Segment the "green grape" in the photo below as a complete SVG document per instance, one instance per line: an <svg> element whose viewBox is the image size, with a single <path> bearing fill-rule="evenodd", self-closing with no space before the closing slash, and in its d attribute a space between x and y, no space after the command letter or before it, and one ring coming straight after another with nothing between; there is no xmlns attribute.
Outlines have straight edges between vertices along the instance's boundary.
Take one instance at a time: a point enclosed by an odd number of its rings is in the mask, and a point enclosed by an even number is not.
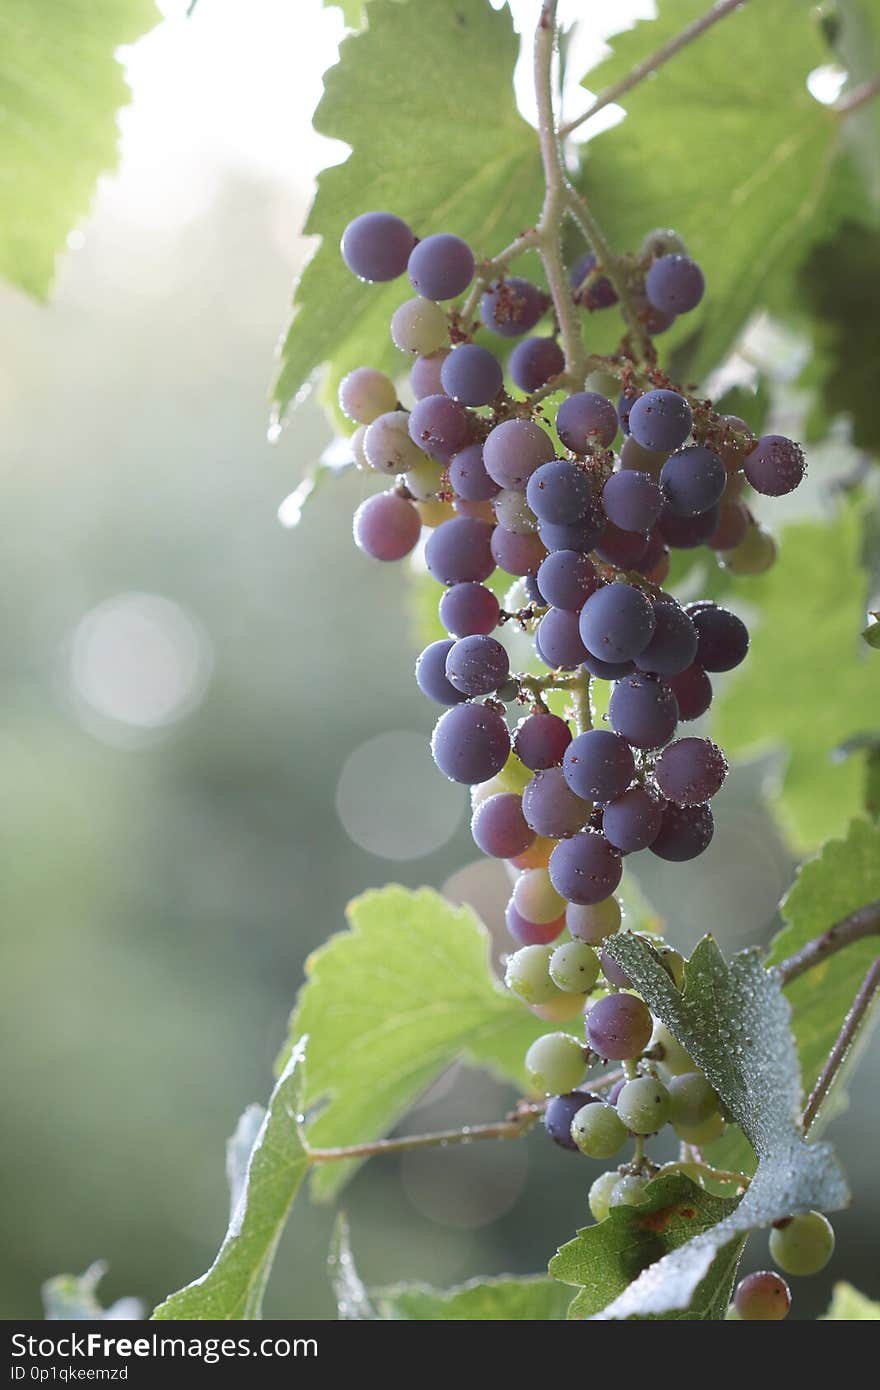
<svg viewBox="0 0 880 1390"><path fill-rule="evenodd" d="M612 896L594 905L582 905L570 903L566 910L566 924L572 936L589 944L595 945L617 932L621 924L622 916L618 900Z"/></svg>
<svg viewBox="0 0 880 1390"><path fill-rule="evenodd" d="M678 990L683 989L685 963L684 958L677 950L664 944L656 944L655 949L660 957L663 965Z"/></svg>
<svg viewBox="0 0 880 1390"><path fill-rule="evenodd" d="M665 228L657 228L646 234L641 244L640 251L641 257L658 257L669 254L686 254L686 246L680 234L673 229Z"/></svg>
<svg viewBox="0 0 880 1390"><path fill-rule="evenodd" d="M620 1173L616 1170L610 1170L596 1178L589 1190L588 1201L591 1213L598 1224L604 1221L608 1215L611 1203L611 1194L620 1181Z"/></svg>
<svg viewBox="0 0 880 1390"><path fill-rule="evenodd" d="M498 790L520 794L535 774L522 763L515 753L511 752L504 766L497 775Z"/></svg>
<svg viewBox="0 0 880 1390"><path fill-rule="evenodd" d="M571 1128L572 1138L582 1153L591 1158L602 1159L610 1158L620 1151L628 1137L626 1127L621 1121L614 1108L604 1103L593 1103L581 1108L573 1118Z"/></svg>
<svg viewBox="0 0 880 1390"><path fill-rule="evenodd" d="M834 1251L835 1239L833 1228L827 1218L816 1210L787 1219L775 1225L770 1234L769 1243L771 1258L785 1273L795 1276L810 1275L819 1272L829 1261Z"/></svg>
<svg viewBox="0 0 880 1390"><path fill-rule="evenodd" d="M551 882L547 868L536 868L521 872L514 886L512 897L514 906L526 921L538 925L546 924L557 919L565 912L566 904Z"/></svg>
<svg viewBox="0 0 880 1390"><path fill-rule="evenodd" d="M699 1072L688 1072L671 1078L669 1085L670 1107L669 1118L673 1125L692 1128L706 1123L718 1108L718 1097L703 1074Z"/></svg>
<svg viewBox="0 0 880 1390"><path fill-rule="evenodd" d="M441 464L425 456L426 457L407 472L406 487L416 500L421 501L436 497L441 487L444 474L444 469Z"/></svg>
<svg viewBox="0 0 880 1390"><path fill-rule="evenodd" d="M538 520L528 503L523 492L511 489L502 489L493 500L493 508L499 524L506 530L519 535L531 534L537 531Z"/></svg>
<svg viewBox="0 0 880 1390"><path fill-rule="evenodd" d="M698 1125L692 1126L687 1126L679 1124L674 1124L675 1133L685 1142L700 1147L713 1142L723 1134L725 1125L719 1112L715 1111L707 1120Z"/></svg>
<svg viewBox="0 0 880 1390"><path fill-rule="evenodd" d="M557 990L555 997L546 1003L530 1005L530 1010L537 1017L546 1022L559 1022L568 1020L583 1012L585 1001L584 996Z"/></svg>
<svg viewBox="0 0 880 1390"><path fill-rule="evenodd" d="M593 988L599 976L599 961L596 953L590 945L578 940L574 940L562 944L553 951L549 964L550 977L561 990L579 994L588 994Z"/></svg>
<svg viewBox="0 0 880 1390"><path fill-rule="evenodd" d="M435 301L417 297L400 304L391 317L391 336L396 346L401 350L410 354L427 356L443 347L448 346L449 338L446 314Z"/></svg>
<svg viewBox="0 0 880 1390"><path fill-rule="evenodd" d="M790 1308L791 1296L787 1284L775 1272L761 1271L750 1274L740 1281L734 1295L734 1307L741 1320L782 1320L787 1316Z"/></svg>
<svg viewBox="0 0 880 1390"><path fill-rule="evenodd" d="M695 1063L664 1024L656 1022L649 1044L649 1050L658 1052L656 1059L667 1073L674 1075L697 1070ZM662 1055L659 1054L662 1047Z"/></svg>
<svg viewBox="0 0 880 1390"><path fill-rule="evenodd" d="M670 1109L670 1093L664 1084L649 1076L641 1076L626 1083L619 1094L616 1104L618 1116L628 1130L635 1134L643 1135L656 1133L666 1123Z"/></svg>
<svg viewBox="0 0 880 1390"><path fill-rule="evenodd" d="M615 400L620 392L620 384L618 378L610 372L601 369L597 369L586 376L583 389L588 392L594 392Z"/></svg>
<svg viewBox="0 0 880 1390"><path fill-rule="evenodd" d="M570 1034L558 1032L542 1036L531 1045L526 1054L525 1067L531 1083L535 1089L546 1094L563 1094L575 1089L583 1080L586 1069L586 1062L582 1045Z"/></svg>
<svg viewBox="0 0 880 1390"><path fill-rule="evenodd" d="M527 1004L547 1004L557 996L558 990L549 973L549 965L553 950L552 946L540 945L527 945L514 952L507 960L505 979L506 986Z"/></svg>
<svg viewBox="0 0 880 1390"><path fill-rule="evenodd" d="M723 553L719 558L722 567L739 576L757 575L766 571L772 567L777 557L778 551L777 543L771 533L758 524L752 524L739 545Z"/></svg>
<svg viewBox="0 0 880 1390"><path fill-rule="evenodd" d="M643 1205L649 1199L646 1192L647 1180L637 1175L628 1175L620 1178L612 1190L610 1197L610 1207Z"/></svg>

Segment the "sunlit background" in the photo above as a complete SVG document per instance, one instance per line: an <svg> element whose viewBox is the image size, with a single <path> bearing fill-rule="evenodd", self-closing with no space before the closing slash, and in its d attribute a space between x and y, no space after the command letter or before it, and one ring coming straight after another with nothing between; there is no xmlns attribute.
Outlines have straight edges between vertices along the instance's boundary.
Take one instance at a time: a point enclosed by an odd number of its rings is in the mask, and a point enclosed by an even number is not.
<svg viewBox="0 0 880 1390"><path fill-rule="evenodd" d="M5 930L2 1203L2 1317L38 1316L44 1279L108 1259L107 1295L138 1294L148 1306L207 1267L225 1228L224 1142L247 1103L265 1098L306 953L341 925L347 899L387 880L443 886L498 926L507 889L501 867L474 863L463 792L435 774L426 746L434 715L415 689L399 572L367 563L351 546L350 518L367 485L348 473L319 492L295 530L279 524L278 507L331 438L319 408L307 400L274 445L268 442L267 389L293 280L311 249L298 234L317 170L346 151L311 132L310 117L343 31L340 13L314 0L202 0L188 20L184 0L165 0L163 24L124 56L134 98L123 115L120 171L101 181L91 218L71 236L50 306L41 308L8 288L0 293L6 348L0 383L5 490L0 835ZM346 1200L361 1271L374 1284L413 1276L444 1284L481 1272L530 1271L587 1217L585 1194L595 1167L534 1138L524 1143L422 1153L374 1163L355 1180ZM719 797L716 843L684 876L650 862L641 881L682 947L711 927L727 947L766 937L793 863L758 800L768 764L739 770ZM797 1314L814 1315L841 1273L876 1295L880 1287L864 1238L879 1124L864 1081L835 1132L856 1187L858 1212L838 1219L840 1254L825 1275L798 1289ZM302 1203L285 1238L266 1309L269 1316L332 1317L330 1288L321 1276L332 1213ZM439 1082L407 1123L428 1128L501 1117L511 1095L492 1081L457 1069ZM595 5L597 37L651 5ZM583 44L574 72L593 55Z"/></svg>

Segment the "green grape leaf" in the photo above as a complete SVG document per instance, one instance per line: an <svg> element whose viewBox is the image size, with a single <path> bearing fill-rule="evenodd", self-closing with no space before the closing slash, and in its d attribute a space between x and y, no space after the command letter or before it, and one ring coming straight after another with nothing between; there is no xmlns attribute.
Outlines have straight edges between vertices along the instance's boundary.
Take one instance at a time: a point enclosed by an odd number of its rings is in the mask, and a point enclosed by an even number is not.
<svg viewBox="0 0 880 1390"><path fill-rule="evenodd" d="M123 1297L104 1309L97 1296L97 1287L107 1271L107 1265L103 1262L95 1262L80 1276L66 1274L53 1277L43 1284L42 1295L46 1319L66 1321L79 1320L91 1321L102 1320L136 1320L144 1317L143 1304L137 1298Z"/></svg>
<svg viewBox="0 0 880 1390"><path fill-rule="evenodd" d="M873 1301L846 1282L839 1282L834 1285L832 1300L827 1313L821 1320L880 1320L880 1303Z"/></svg>
<svg viewBox="0 0 880 1390"><path fill-rule="evenodd" d="M278 1080L253 1143L241 1192L219 1252L207 1273L164 1300L152 1313L155 1320L255 1320L261 1317L262 1300L280 1238L292 1204L308 1167L309 1157L300 1132L300 1120L304 1043L302 1039L293 1049ZM243 1132L241 1121L231 1144L237 1149Z"/></svg>
<svg viewBox="0 0 880 1390"><path fill-rule="evenodd" d="M789 1023L791 1011L774 974L764 969L755 949L738 953L728 966L711 937L702 938L687 965L683 994L675 986L652 948L634 935L626 934L610 939L605 947L626 972L652 1009L697 1062L754 1148L759 1162L746 1194L733 1211L716 1225L648 1266L602 1313L602 1318L642 1317L686 1309L720 1252L733 1241L786 1215L812 1209L837 1210L850 1200L846 1182L828 1145L805 1143L799 1121L802 1098L799 1066Z"/></svg>
<svg viewBox="0 0 880 1390"><path fill-rule="evenodd" d="M647 1201L638 1207L613 1207L605 1221L583 1229L554 1256L548 1268L552 1278L580 1289L568 1308L568 1317L575 1319L593 1318L621 1295L635 1279L664 1256L718 1225L735 1210L738 1200L711 1195L681 1173L668 1173L655 1178L647 1187ZM673 1306L660 1317L717 1320L724 1316L743 1243L738 1237L722 1248L695 1295L688 1287L679 1308Z"/></svg>
<svg viewBox="0 0 880 1390"><path fill-rule="evenodd" d="M280 415L320 365L330 362L329 390L353 367L367 364L399 374L405 363L390 341L388 322L395 307L413 293L406 277L386 285L363 285L344 267L338 247L346 223L359 213L378 208L396 212L408 221L418 236L446 230L464 236L479 257L493 255L537 218L543 189L535 132L517 112L511 84L518 45L507 10L494 11L482 0L408 0L370 0L367 30L343 40L339 64L328 72L314 124L320 133L346 142L353 150L347 161L323 172L305 230L322 241L296 286L293 319L281 353L281 366L272 397ZM418 152L414 157L413 132L418 132Z"/></svg>
<svg viewBox="0 0 880 1390"><path fill-rule="evenodd" d="M428 888L412 892L394 884L359 897L348 907L349 930L334 936L308 958L306 983L301 989L291 1023L291 1039L308 1033L309 1053L302 1107L316 1112L306 1128L311 1147L334 1147L369 1141L388 1132L421 1093L457 1058L486 1067L520 1087L524 1087L523 1055L532 1041L548 1029L491 976L488 966L488 933L468 907L454 907ZM313 1178L313 1193L321 1199L334 1195L356 1168L354 1161L317 1165Z"/></svg>
<svg viewBox="0 0 880 1390"><path fill-rule="evenodd" d="M824 196L843 124L807 92L806 76L829 56L810 9L794 0L780 0L771 6L747 6L719 22L657 73L621 98L627 118L586 145L579 184L596 207L613 248L636 251L646 231L655 226L676 226L705 273L708 290L700 307L680 320L662 340L664 351L674 348L678 374L700 378L723 358L775 276L788 279L808 245L827 233L846 209ZM706 10L705 0L665 0L656 19L641 22L613 39L613 54L583 79L596 92L619 78Z"/></svg>
<svg viewBox="0 0 880 1390"><path fill-rule="evenodd" d="M772 942L769 962L776 965L858 908L880 898L880 825L860 818L850 825L846 838L828 841L818 856L802 865L780 909L786 924ZM805 1090L811 1089L869 967L880 954L880 939L871 936L831 956L789 984L785 991L792 1009L794 1032Z"/></svg>
<svg viewBox="0 0 880 1390"><path fill-rule="evenodd" d="M780 537L780 563L767 573L750 579L743 592L759 621L750 624L752 639L748 659L729 679L713 707L713 732L728 754L741 755L767 750L781 738L788 756L782 779L773 796L776 808L796 847L811 850L862 808L863 772L856 759L836 759L835 750L852 731L859 712L880 707L880 665L862 641L865 577L860 561L861 519L858 506L843 506L832 525L806 521L785 526ZM819 672L831 672L828 683L816 677Z"/></svg>
<svg viewBox="0 0 880 1390"><path fill-rule="evenodd" d="M158 22L155 0L67 0L63 5L39 6L28 0L7 0L1 22L3 58L0 70L0 164L3 170L3 221L0 230L0 274L38 300L47 298L57 259L74 224L88 212L98 175L116 167L118 155L117 111L128 102L129 93L116 52L121 45L132 43Z"/></svg>
<svg viewBox="0 0 880 1390"><path fill-rule="evenodd" d="M350 1246L347 1222L343 1216L336 1223L329 1259L330 1275L341 1320L563 1320L570 1295L560 1284L544 1276L500 1276L473 1279L444 1291L421 1284L405 1284L366 1290L356 1269Z"/></svg>

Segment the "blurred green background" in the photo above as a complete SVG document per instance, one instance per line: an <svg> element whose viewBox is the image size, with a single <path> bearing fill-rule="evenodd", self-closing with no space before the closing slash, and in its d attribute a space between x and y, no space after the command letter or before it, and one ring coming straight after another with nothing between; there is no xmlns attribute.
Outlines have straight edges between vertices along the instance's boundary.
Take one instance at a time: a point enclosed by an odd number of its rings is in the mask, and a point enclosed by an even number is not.
<svg viewBox="0 0 880 1390"><path fill-rule="evenodd" d="M290 56L291 7L263 0L243 13L226 1L202 7L185 31L179 10L130 56L135 102L125 117L121 172L102 182L93 215L63 261L51 305L42 308L7 289L0 296L6 346L0 388L6 502L2 515L4 658L0 689L4 784L0 821L5 942L4 999L1 1316L39 1316L41 1282L107 1258L106 1295L137 1294L150 1306L210 1264L226 1223L223 1145L247 1103L265 1098L306 953L341 926L348 898L390 880L440 886L473 860L463 793L436 778L424 747L434 716L415 690L400 571L370 564L352 549L349 517L368 486L359 474L326 484L294 531L279 525L278 505L331 438L319 408L307 400L276 444L268 444L266 392L292 279L309 249L297 235L315 170L332 152L308 132L308 115L342 26L314 0L298 0L299 65L288 72L273 48ZM583 1221L594 1166L550 1146L539 1132L526 1141L378 1161L361 1172L346 1196L355 1252L368 1283L416 1277L443 1284L484 1272L531 1271ZM710 927L728 948L767 936L793 863L759 801L766 765L738 769L720 798L713 849L683 875L657 861L644 867L643 886L684 948ZM839 1276L878 1296L880 1281L868 1234L878 1214L875 1044L834 1134L851 1177L857 1206L837 1219L838 1252L825 1274L798 1286L794 1316L816 1316ZM300 1203L283 1243L266 1316L333 1317L333 1303L322 1272L332 1213ZM491 1081L458 1071L438 1084L406 1127L428 1128L501 1116L510 1095ZM488 866L456 878L451 890L478 903L496 929L505 893L502 870ZM767 1261L758 1237L751 1264Z"/></svg>

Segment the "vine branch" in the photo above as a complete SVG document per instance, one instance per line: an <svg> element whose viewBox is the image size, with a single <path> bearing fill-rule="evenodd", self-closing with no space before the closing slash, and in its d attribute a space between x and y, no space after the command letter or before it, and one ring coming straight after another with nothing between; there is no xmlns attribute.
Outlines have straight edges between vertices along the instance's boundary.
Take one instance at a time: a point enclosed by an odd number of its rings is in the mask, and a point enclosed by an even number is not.
<svg viewBox="0 0 880 1390"><path fill-rule="evenodd" d="M880 957L868 970L807 1102L803 1117L804 1132L808 1133L815 1120L837 1074L842 1066L867 1015L880 985Z"/></svg>
<svg viewBox="0 0 880 1390"><path fill-rule="evenodd" d="M880 899L863 906L834 924L822 934L780 963L776 968L781 983L784 987L838 951L867 937L880 934Z"/></svg>

